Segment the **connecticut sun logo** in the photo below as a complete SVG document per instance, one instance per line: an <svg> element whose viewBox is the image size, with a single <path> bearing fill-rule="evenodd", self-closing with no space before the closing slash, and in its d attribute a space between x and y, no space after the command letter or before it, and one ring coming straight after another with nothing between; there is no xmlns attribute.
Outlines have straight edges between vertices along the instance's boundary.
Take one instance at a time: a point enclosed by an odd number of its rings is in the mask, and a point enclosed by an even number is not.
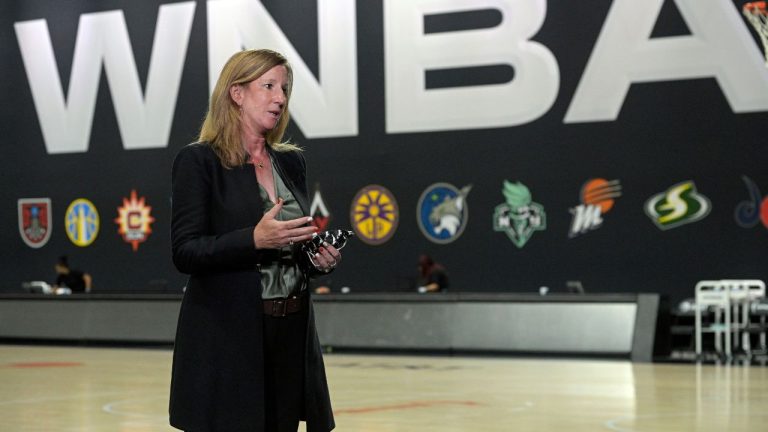
<svg viewBox="0 0 768 432"><path fill-rule="evenodd" d="M369 185L359 191L353 200L350 215L354 231L362 241L371 245L379 245L389 240L394 234L397 228L399 220L399 211L397 203L392 193L384 187L377 185Z"/></svg>
<svg viewBox="0 0 768 432"><path fill-rule="evenodd" d="M67 235L71 242L76 245L82 247L86 247L95 241L99 231L100 223L99 215L96 208L93 203L86 199L81 198L73 201L66 210L65 217L65 226Z"/></svg>
<svg viewBox="0 0 768 432"><path fill-rule="evenodd" d="M145 205L145 197L137 198L136 190L131 190L130 199L123 198L123 206L117 208L118 212L118 216L114 221L119 227L118 233L122 236L124 241L131 244L134 252L138 250L139 244L144 242L152 231L150 226L155 220L150 214L152 207Z"/></svg>

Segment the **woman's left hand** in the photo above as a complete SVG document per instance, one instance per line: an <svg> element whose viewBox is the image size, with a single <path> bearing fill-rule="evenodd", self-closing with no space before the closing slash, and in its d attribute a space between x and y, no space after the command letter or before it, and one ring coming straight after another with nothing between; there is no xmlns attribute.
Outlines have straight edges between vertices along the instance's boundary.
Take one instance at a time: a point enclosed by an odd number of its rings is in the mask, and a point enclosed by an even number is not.
<svg viewBox="0 0 768 432"><path fill-rule="evenodd" d="M315 266L318 270L325 272L329 272L341 262L341 253L334 247L327 243L323 243L323 246L319 248L318 252L313 259Z"/></svg>

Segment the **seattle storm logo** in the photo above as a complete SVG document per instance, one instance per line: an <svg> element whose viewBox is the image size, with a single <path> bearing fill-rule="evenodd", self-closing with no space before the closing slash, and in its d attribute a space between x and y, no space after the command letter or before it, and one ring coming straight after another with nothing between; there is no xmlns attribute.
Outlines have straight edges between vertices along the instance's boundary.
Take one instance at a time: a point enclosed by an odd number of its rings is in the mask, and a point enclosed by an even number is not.
<svg viewBox="0 0 768 432"><path fill-rule="evenodd" d="M462 234L467 224L468 212L466 198L472 186L465 186L460 190L448 183L436 183L429 186L422 194L417 205L417 219L420 230L430 240L439 244L446 244L454 241Z"/></svg>
<svg viewBox="0 0 768 432"><path fill-rule="evenodd" d="M546 229L546 216L543 206L533 201L529 189L520 182L514 183L505 180L502 192L505 198L506 202L495 207L493 222L495 231L501 231L506 233L510 239L518 248L522 248L528 241L535 231L541 231Z"/></svg>

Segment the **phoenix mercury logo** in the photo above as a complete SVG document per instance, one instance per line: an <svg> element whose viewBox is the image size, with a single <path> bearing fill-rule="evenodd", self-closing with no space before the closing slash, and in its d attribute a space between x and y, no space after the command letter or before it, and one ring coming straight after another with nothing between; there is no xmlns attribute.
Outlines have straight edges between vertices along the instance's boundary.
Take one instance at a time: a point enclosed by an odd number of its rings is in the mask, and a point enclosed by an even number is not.
<svg viewBox="0 0 768 432"><path fill-rule="evenodd" d="M569 210L573 216L571 226L569 232L569 237L572 238L598 228L602 225L603 221L602 216L613 208L615 203L615 199L621 196L621 185L618 179L609 181L601 178L589 179L582 187L580 195L581 204L574 207Z"/></svg>
<svg viewBox="0 0 768 432"><path fill-rule="evenodd" d="M654 195L645 202L645 212L658 228L662 230L669 230L687 224L699 221L708 215L711 209L711 204L708 198L697 192L694 181L684 181L669 188L664 192Z"/></svg>

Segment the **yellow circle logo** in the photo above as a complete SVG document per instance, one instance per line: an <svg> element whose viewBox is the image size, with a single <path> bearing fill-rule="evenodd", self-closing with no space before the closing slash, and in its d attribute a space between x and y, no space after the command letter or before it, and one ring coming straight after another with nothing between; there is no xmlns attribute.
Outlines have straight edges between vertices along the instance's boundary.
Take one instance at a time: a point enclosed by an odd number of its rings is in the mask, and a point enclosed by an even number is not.
<svg viewBox="0 0 768 432"><path fill-rule="evenodd" d="M95 206L89 200L80 198L73 201L66 210L65 217L65 228L67 235L71 242L78 246L83 247L89 246L97 237L99 230L99 216Z"/></svg>
<svg viewBox="0 0 768 432"><path fill-rule="evenodd" d="M379 245L389 240L395 232L399 221L399 211L397 203L392 193L384 187L377 185L369 185L359 191L355 197L351 206L350 217L354 230L359 238L366 243L373 245Z"/></svg>

